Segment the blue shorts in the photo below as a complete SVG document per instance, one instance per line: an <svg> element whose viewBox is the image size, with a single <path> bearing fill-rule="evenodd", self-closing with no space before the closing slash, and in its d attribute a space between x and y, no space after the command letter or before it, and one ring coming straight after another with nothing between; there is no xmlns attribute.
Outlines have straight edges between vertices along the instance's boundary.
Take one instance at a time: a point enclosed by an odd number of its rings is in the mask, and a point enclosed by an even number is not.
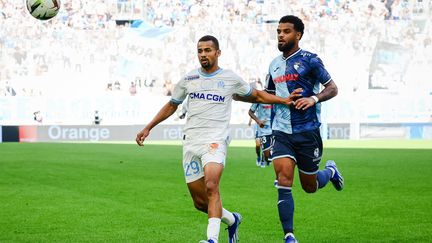
<svg viewBox="0 0 432 243"><path fill-rule="evenodd" d="M273 135L265 135L260 137L259 136L261 146L261 150L263 151L267 151L267 150L271 149L271 148L273 144Z"/></svg>
<svg viewBox="0 0 432 243"><path fill-rule="evenodd" d="M293 134L288 134L277 130L273 131L274 139L274 145L272 149L272 160L279 158L285 158L287 157L293 159L296 163L298 167L299 171L305 174L316 174L319 169L319 164L321 159L323 146L321 137L319 129Z"/></svg>

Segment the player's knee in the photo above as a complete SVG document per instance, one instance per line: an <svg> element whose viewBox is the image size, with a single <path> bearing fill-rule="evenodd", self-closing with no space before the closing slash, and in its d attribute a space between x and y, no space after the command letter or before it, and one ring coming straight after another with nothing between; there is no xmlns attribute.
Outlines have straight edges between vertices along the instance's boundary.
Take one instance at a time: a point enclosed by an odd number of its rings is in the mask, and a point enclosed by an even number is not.
<svg viewBox="0 0 432 243"><path fill-rule="evenodd" d="M302 186L303 190L307 193L312 193L316 192L318 188L316 184L312 185L313 184L302 184Z"/></svg>
<svg viewBox="0 0 432 243"><path fill-rule="evenodd" d="M278 185L280 186L291 187L293 183L293 178L291 178L284 176L278 176Z"/></svg>
<svg viewBox="0 0 432 243"><path fill-rule="evenodd" d="M206 181L206 190L208 195L210 196L216 194L220 193L219 192L219 184L217 182L213 181Z"/></svg>
<svg viewBox="0 0 432 243"><path fill-rule="evenodd" d="M268 160L269 160L270 156L270 151L268 150L267 149L264 153L265 159Z"/></svg>

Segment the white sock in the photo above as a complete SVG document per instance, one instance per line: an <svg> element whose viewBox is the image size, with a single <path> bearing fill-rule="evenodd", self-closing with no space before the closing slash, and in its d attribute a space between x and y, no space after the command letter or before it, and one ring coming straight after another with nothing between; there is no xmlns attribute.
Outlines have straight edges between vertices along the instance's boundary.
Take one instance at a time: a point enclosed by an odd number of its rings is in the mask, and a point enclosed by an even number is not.
<svg viewBox="0 0 432 243"><path fill-rule="evenodd" d="M221 219L219 218L209 218L208 221L207 234L207 238L210 239L211 239L216 243L218 242L218 239L220 228Z"/></svg>
<svg viewBox="0 0 432 243"><path fill-rule="evenodd" d="M224 208L222 208L222 219L221 219L223 223L227 224L229 226L233 225L235 223L235 219L233 214Z"/></svg>

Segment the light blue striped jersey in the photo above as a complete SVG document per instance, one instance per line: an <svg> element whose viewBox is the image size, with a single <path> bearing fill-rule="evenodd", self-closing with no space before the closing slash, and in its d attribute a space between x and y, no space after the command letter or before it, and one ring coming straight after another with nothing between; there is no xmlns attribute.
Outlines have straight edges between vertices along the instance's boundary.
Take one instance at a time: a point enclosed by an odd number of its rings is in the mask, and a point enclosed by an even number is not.
<svg viewBox="0 0 432 243"><path fill-rule="evenodd" d="M265 126L261 129L258 125L257 128L258 136L260 137L261 136L270 135L272 134L271 121L271 115L272 105L270 104L265 104L256 103L252 104L250 109L255 115L258 119L265 122Z"/></svg>
<svg viewBox="0 0 432 243"><path fill-rule="evenodd" d="M330 75L325 68L321 60L316 54L300 49L290 56L286 58L281 55L275 58L270 64L268 74L266 80L266 90L271 91L275 91L277 96L284 97L288 97L296 88L303 88L303 97L309 97L320 92L320 84L324 85L332 80ZM305 110L299 110L292 106L289 107L281 104L274 104L275 116L272 125L272 129L284 132L289 134L302 132L316 129L320 127L320 118L321 104L317 103L316 105Z"/></svg>

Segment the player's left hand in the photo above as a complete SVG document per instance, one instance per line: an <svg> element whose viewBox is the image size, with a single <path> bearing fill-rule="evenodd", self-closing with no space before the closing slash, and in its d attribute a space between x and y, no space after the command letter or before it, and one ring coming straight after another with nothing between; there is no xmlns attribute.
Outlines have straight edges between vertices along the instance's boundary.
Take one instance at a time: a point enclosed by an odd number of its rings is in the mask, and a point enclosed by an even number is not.
<svg viewBox="0 0 432 243"><path fill-rule="evenodd" d="M309 97L304 97L299 99L294 102L295 108L298 109L305 110L315 105L315 100L313 98Z"/></svg>

